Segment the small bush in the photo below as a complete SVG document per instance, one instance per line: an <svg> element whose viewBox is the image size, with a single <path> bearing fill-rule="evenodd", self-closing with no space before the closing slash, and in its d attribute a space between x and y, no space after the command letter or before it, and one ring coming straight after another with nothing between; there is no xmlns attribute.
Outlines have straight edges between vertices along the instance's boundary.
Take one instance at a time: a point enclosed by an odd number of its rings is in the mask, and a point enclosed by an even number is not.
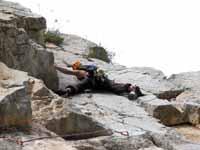
<svg viewBox="0 0 200 150"><path fill-rule="evenodd" d="M104 61L108 63L110 63L113 57L114 57L114 53L108 52L107 50L100 46L96 46L94 47L90 47L88 57L92 58L96 58Z"/></svg>
<svg viewBox="0 0 200 150"><path fill-rule="evenodd" d="M44 38L45 38L45 42L55 43L53 44L58 45L59 45L63 43L64 39L61 35L61 33L57 30L49 30L45 33Z"/></svg>

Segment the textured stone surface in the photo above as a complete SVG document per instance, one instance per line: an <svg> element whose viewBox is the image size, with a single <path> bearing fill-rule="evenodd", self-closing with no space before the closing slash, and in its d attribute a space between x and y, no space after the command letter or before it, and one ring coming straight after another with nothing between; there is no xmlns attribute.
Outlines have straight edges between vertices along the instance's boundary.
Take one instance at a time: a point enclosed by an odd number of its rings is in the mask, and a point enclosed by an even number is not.
<svg viewBox="0 0 200 150"><path fill-rule="evenodd" d="M161 148L159 148L153 144L153 143L148 137L142 136L135 136L133 137L132 137L121 139L114 137L103 137L94 139L79 141L73 143L78 150L89 150L87 149L96 150L164 150Z"/></svg>
<svg viewBox="0 0 200 150"><path fill-rule="evenodd" d="M199 86L200 78L200 71L196 71L198 72L188 72L177 74L172 75L169 79L169 81L171 81L173 83L177 86L187 89L195 90L200 89L200 84Z"/></svg>
<svg viewBox="0 0 200 150"><path fill-rule="evenodd" d="M200 143L200 130L199 125L197 126L183 125L178 125L180 126L176 126L175 129L176 129L178 133L183 134L186 138L187 139L194 141L192 142Z"/></svg>
<svg viewBox="0 0 200 150"><path fill-rule="evenodd" d="M17 3L10 2L1 0L0 3L0 20L1 26L10 26L18 28L24 28L29 36L37 42L41 44L44 44L43 35L41 34L42 32L46 27L46 21L44 17L34 14L28 9L24 7Z"/></svg>
<svg viewBox="0 0 200 150"><path fill-rule="evenodd" d="M104 62L100 60L88 58L87 55L91 47L97 46L97 44L74 35L63 35L65 38L61 48L47 43L47 50L43 46L43 31L46 26L45 19L39 15L32 14L30 10L15 3L0 1L0 60L4 62L10 67L23 70L34 76L43 80L43 81L33 78L29 79L29 77L26 73L13 70L8 69L5 65L0 64L0 113L3 114L0 118L0 124L4 126L20 126L24 125L24 119L26 125L30 124L32 106L32 130L27 133L17 132L5 133L0 130L2 136L10 137L22 140L29 140L33 138L40 138L46 136L54 136L66 134L64 139L60 138L50 138L31 141L26 143L23 148L14 142L10 142L4 138L0 138L0 149L18 149L31 150L35 149L82 150L200 150L197 130L189 129L197 134L188 136L187 127L175 130L170 126L187 123L195 124L197 128L200 121L199 93L200 73L196 72L184 73L172 76L168 79L161 71L152 68L142 67L125 68L124 66ZM57 89L58 85L57 74L53 66L54 58L56 63L65 66L64 60L68 63L72 63L79 59L84 64L95 64L106 71L109 77L119 82L136 84L140 86L145 94L145 96L139 98L135 101L130 101L124 97L115 95L111 93L85 93L79 94L73 97L61 98L47 88ZM59 88L63 88L68 85L79 82L76 78L71 76L62 74L58 72L59 82ZM41 124L35 127L34 123ZM29 93L31 96L31 106L30 101ZM48 129L55 133L46 130ZM164 126L169 125L169 127Z"/></svg>
<svg viewBox="0 0 200 150"><path fill-rule="evenodd" d="M26 73L15 70L10 69L2 63L0 63L0 117L0 128L8 127L12 126L23 127L29 126L31 123L31 107L29 90L28 81L28 77Z"/></svg>
<svg viewBox="0 0 200 150"><path fill-rule="evenodd" d="M101 132L96 133L92 133L88 135L85 136L85 138L89 136L89 137L93 137L105 135L108 135L109 133L101 124L97 122L83 114L74 111L69 107L69 103L67 99L62 98L58 96L48 89L41 80L36 80L35 78L33 85L31 93L32 95L32 102L33 118L34 122L37 122L44 125L46 128L60 135L67 134L83 133L88 132L92 132L101 130Z"/></svg>
<svg viewBox="0 0 200 150"><path fill-rule="evenodd" d="M175 125L184 123L188 123L188 119L186 110L184 106L184 105L178 103L172 102L167 101L169 100L158 99L156 96L152 95L146 95L148 96L141 97L139 98L138 103L140 103L145 109L149 114L158 119L164 124L167 125Z"/></svg>
<svg viewBox="0 0 200 150"><path fill-rule="evenodd" d="M42 17L31 13L30 10L23 7L18 4L4 1L0 1L0 60L12 68L22 70L27 72L31 75L35 77L43 79L45 83L49 88L53 89L57 89L58 83L57 75L55 70L53 66L54 62L54 57L52 53L48 52L41 46L36 43L43 43L42 39L43 35L38 35L45 29L46 25L45 19Z"/></svg>
<svg viewBox="0 0 200 150"><path fill-rule="evenodd" d="M87 55L89 52L90 47L94 47L98 45L94 43L78 36L74 35L67 34L63 34L64 40L63 44L62 45L63 49L66 51L68 51L74 54L83 55Z"/></svg>
<svg viewBox="0 0 200 150"><path fill-rule="evenodd" d="M144 67L132 67L134 68L129 68L117 71L112 72L110 75L110 77L119 82L129 82L133 84L135 84L139 86L145 91L153 94L163 99L170 99L174 97L180 93L183 89L176 86L170 82L169 83L166 79L166 76L160 71L152 68Z"/></svg>
<svg viewBox="0 0 200 150"><path fill-rule="evenodd" d="M200 145L192 142L188 142L184 137L173 130L169 130L167 134L153 134L151 135L152 137L153 142L154 140L154 145L155 143L158 147L162 147L165 150L196 150L200 149Z"/></svg>
<svg viewBox="0 0 200 150"><path fill-rule="evenodd" d="M187 89L182 93L176 97L176 102L183 104L185 106L185 110L188 118L188 122L195 125L200 123L200 91L199 93L200 85L200 72L188 72L184 73L173 75L169 78L169 81L179 87Z"/></svg>
<svg viewBox="0 0 200 150"><path fill-rule="evenodd" d="M32 126L32 130L28 133L24 132L19 132L19 131L7 134L8 133L2 133L1 136L4 136L10 139L11 140L8 140L4 138L0 138L0 150L37 150L35 149L42 150L77 150L77 149L67 143L66 142L66 141L54 133L37 124L33 124ZM23 146L20 145L19 141L23 141L23 143ZM53 137L51 138L42 138L44 137ZM31 140L33 141L25 142L24 142L29 140ZM16 142L17 140L18 142L18 143ZM35 140L32 139L37 139Z"/></svg>
<svg viewBox="0 0 200 150"><path fill-rule="evenodd" d="M105 128L108 128L114 131L128 131L130 135L138 135L146 133L147 131L161 133L166 131L165 127L157 122L156 120L148 116L148 115L142 108L137 106L137 104L130 101L128 99L121 96L117 96L110 94L93 94L92 98L88 98L87 94L83 94L83 95L74 96L72 100L70 100L71 105L72 109L79 111L87 115L92 118L93 118L105 126Z"/></svg>
<svg viewBox="0 0 200 150"><path fill-rule="evenodd" d="M119 65L108 64L99 60L95 59L87 59L82 55L81 51L75 51L67 49L61 49L57 48L55 49L49 49L49 51L54 52L55 59L56 63L60 64L64 66L63 60L69 63L73 63L74 61L79 60L84 64L95 64L104 69L111 79L115 79L116 81L125 83L127 82L139 85L142 89L146 96L139 98L136 102L141 106L152 116L158 119L162 123L166 125L174 125L186 123L191 123L198 122L199 118L197 114L198 114L198 107L191 106L188 104L178 101L179 97L183 97L183 96L188 90L183 86L179 86L170 79L167 79L165 75L161 71L151 68L137 68L139 67L129 68L129 69ZM114 130L124 128L128 130L129 128L127 124L131 124L130 128L133 134L138 134L145 133L143 129L139 130L131 123L134 122L138 125L142 125L138 128L143 128L144 124L150 128L146 128L155 131L156 126L147 124L148 119L140 119L138 121L136 116L128 118L124 117L129 114L129 108L124 107L125 111L122 115L125 119L116 116L120 116L120 108L125 105L132 106L133 110L137 109L128 103L130 102L125 98L112 95L113 94L103 93L102 95L94 94L92 98L87 98L91 95L79 95L74 97L69 101L72 103L72 107L87 115L92 118L96 119L107 128L110 128ZM69 84L73 84L78 82L76 77L65 75L59 72L60 88L63 88ZM120 122L127 123L124 127ZM121 103L118 106L118 98ZM102 107L103 101L106 104ZM187 97L185 101L189 101ZM112 117L116 119L112 121ZM116 110L113 110L114 105ZM119 121L116 123L112 123L116 121ZM198 98L198 95L195 97ZM108 117L108 119L104 118Z"/></svg>

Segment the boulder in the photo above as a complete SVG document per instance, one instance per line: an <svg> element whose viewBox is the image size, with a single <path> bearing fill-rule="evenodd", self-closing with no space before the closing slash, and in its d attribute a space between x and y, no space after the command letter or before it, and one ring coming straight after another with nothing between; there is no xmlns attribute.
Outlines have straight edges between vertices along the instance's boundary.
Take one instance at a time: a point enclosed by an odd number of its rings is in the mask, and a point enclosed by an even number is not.
<svg viewBox="0 0 200 150"><path fill-rule="evenodd" d="M31 92L33 117L34 122L38 122L44 126L48 129L58 134L59 135L67 134L88 133L84 136L80 137L80 139L83 138L100 136L104 135L108 135L111 133L99 123L83 114L72 110L69 104L68 100L65 99L60 97L47 88L41 80L34 79L34 80ZM102 131L100 132L95 132L97 131Z"/></svg>
<svg viewBox="0 0 200 150"><path fill-rule="evenodd" d="M32 14L30 10L25 8L18 4L5 1L0 1L0 61L4 62L8 66L12 68L24 71L30 73L28 74L37 78L43 79L46 85L50 88L56 90L58 87L58 81L57 74L53 66L54 62L54 57L52 53L47 51L45 48L40 45L40 44L44 43L43 39L43 31L46 27L46 22L44 18L38 15Z"/></svg>
<svg viewBox="0 0 200 150"><path fill-rule="evenodd" d="M184 123L187 123L188 121L187 113L185 109L184 105L178 103L172 102L170 102L167 100L160 99L153 95L146 95L148 96L141 97L138 99L138 103L143 107L144 107L147 112L152 116L160 120L161 122L162 123L168 126L176 125Z"/></svg>
<svg viewBox="0 0 200 150"><path fill-rule="evenodd" d="M185 91L176 97L176 102L180 103L184 106L187 116L189 123L196 125L200 123L200 93L199 91L200 87L199 82L200 84L200 72L198 71L196 72L188 72L177 74L172 75L169 79L169 81L178 87L184 88L185 90Z"/></svg>
<svg viewBox="0 0 200 150"><path fill-rule="evenodd" d="M37 15L32 13L30 9L24 7L17 3L10 2L1 0L0 3L0 18L1 26L11 26L17 28L21 28L25 29L26 32L30 38L34 39L37 43L44 44L43 33L46 28L46 21L44 17Z"/></svg>
<svg viewBox="0 0 200 150"><path fill-rule="evenodd" d="M15 70L10 69L5 65L2 63L0 63L0 117L0 128L15 127L27 127L31 124L32 118L31 103L29 89L30 91L29 78L27 74L27 73Z"/></svg>

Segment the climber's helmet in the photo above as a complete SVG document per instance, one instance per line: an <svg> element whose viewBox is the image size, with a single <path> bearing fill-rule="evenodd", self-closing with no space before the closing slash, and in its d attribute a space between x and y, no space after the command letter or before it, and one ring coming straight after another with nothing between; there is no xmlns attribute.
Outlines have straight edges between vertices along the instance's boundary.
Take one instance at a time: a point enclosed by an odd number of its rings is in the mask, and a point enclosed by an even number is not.
<svg viewBox="0 0 200 150"><path fill-rule="evenodd" d="M79 60L74 63L72 65L73 70L77 70L81 65L81 62Z"/></svg>

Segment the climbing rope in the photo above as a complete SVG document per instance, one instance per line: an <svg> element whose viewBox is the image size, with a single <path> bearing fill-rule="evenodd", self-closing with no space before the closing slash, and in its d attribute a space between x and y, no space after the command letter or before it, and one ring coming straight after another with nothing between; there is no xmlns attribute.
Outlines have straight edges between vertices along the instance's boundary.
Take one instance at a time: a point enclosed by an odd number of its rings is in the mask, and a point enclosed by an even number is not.
<svg viewBox="0 0 200 150"><path fill-rule="evenodd" d="M71 134L67 134L55 136L49 136L34 138L27 140L22 141L24 140L22 140L9 137L5 136L0 136L0 139L9 140L7 141L13 142L19 145L24 146L24 143L32 142L33 141L46 139L57 138L63 138L67 140L67 139L69 140L75 138L80 139L80 137L84 137L89 136L96 134L112 135L113 133L117 133L122 135L124 136L128 136L129 138L129 133L128 131L124 131L108 130L97 130L99 131L87 132L83 133Z"/></svg>

